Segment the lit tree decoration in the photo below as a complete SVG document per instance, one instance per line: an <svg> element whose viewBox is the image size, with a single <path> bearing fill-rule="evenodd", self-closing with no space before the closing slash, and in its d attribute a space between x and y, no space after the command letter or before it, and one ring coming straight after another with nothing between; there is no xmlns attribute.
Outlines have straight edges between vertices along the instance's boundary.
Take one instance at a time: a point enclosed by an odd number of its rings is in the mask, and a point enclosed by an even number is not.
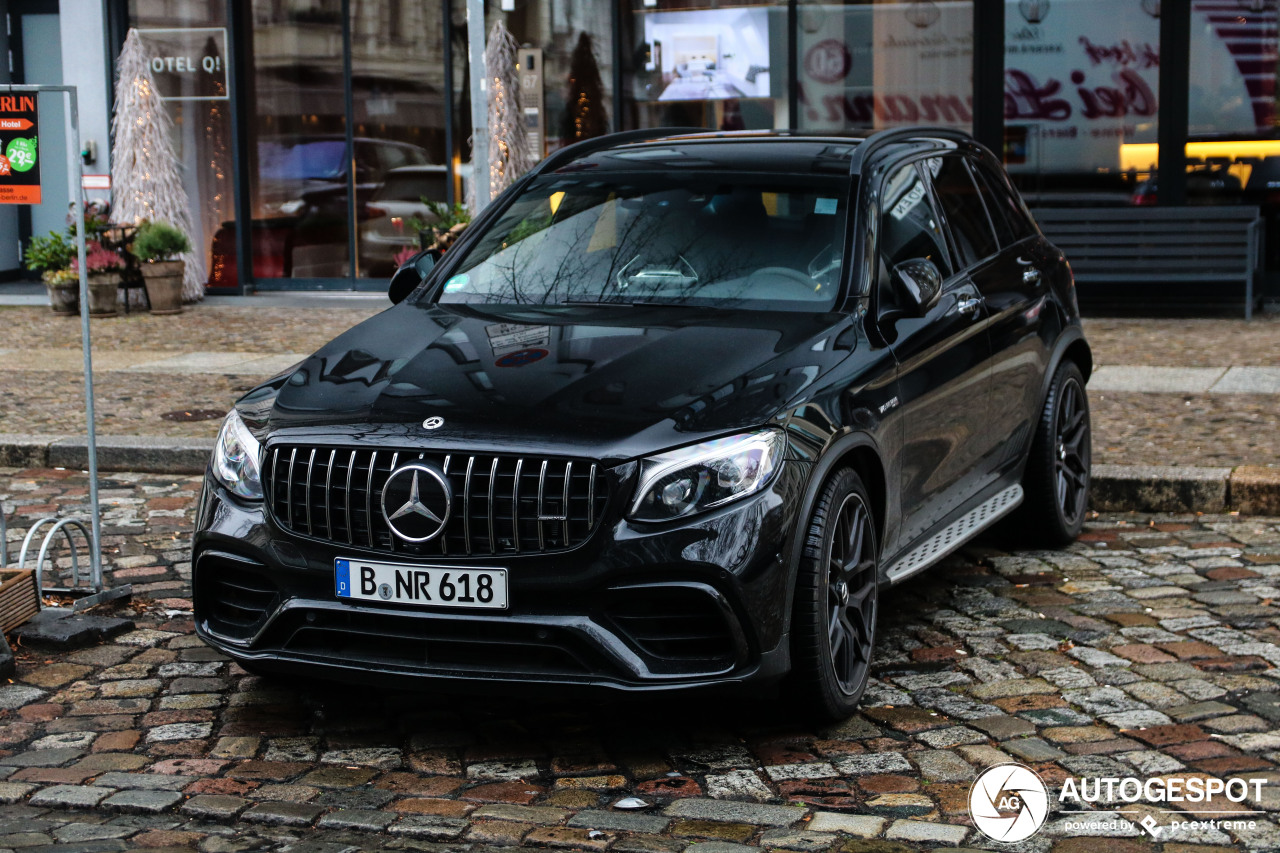
<svg viewBox="0 0 1280 853"><path fill-rule="evenodd" d="M232 159L229 144L230 137L227 94L224 79L218 79L215 84L217 94L221 99L191 102L193 118L203 112L204 132L208 144L200 173L200 191L203 201L203 223L207 231L199 238L194 233L190 236L197 253L207 244L212 230L230 217L232 193L231 180ZM212 36L206 42L203 56L218 56L217 46Z"/></svg>
<svg viewBox="0 0 1280 853"><path fill-rule="evenodd" d="M488 80L489 167L491 200L532 167L533 160L519 105L519 81L516 63L518 43L499 19L490 30L484 56L486 73Z"/></svg>
<svg viewBox="0 0 1280 853"><path fill-rule="evenodd" d="M144 219L169 222L190 236L194 236L187 193L182 181L181 169L172 141L172 121L155 86L146 49L135 29L130 29L117 63L114 114L112 120L113 146L112 154L113 218L120 223L137 223ZM183 301L194 302L204 298L205 274L202 253L194 250L181 257L185 261Z"/></svg>
<svg viewBox="0 0 1280 853"><path fill-rule="evenodd" d="M562 139L567 144L603 135L609 132L608 121L605 113L603 86L591 39L587 33L582 32L571 57L568 93L562 127Z"/></svg>

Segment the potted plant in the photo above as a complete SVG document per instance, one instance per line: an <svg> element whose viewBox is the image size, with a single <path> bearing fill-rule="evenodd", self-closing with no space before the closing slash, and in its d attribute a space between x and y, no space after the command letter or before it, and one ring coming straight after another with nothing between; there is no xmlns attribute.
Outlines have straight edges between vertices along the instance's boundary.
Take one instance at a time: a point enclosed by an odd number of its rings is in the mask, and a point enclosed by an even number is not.
<svg viewBox="0 0 1280 853"><path fill-rule="evenodd" d="M75 254L75 246L64 235L51 231L46 237L35 236L29 242L25 252L25 262L28 269L39 272L49 292L51 308L56 315L71 315L78 312L78 276L70 274L69 266Z"/></svg>
<svg viewBox="0 0 1280 853"><path fill-rule="evenodd" d="M50 302L53 313L63 316L73 316L79 314L79 275L74 269L68 267L57 270L48 270L42 273L42 277L50 296Z"/></svg>
<svg viewBox="0 0 1280 853"><path fill-rule="evenodd" d="M182 312L182 291L185 263L179 256L192 250L186 234L176 227L165 222L147 220L141 223L133 240L132 253L141 263L141 270L153 314L175 314Z"/></svg>
<svg viewBox="0 0 1280 853"><path fill-rule="evenodd" d="M424 249L434 249L444 253L470 224L471 214L458 202L451 207L447 203L428 200L425 196L420 199L430 212L429 217L412 217L407 225L419 232L419 244Z"/></svg>
<svg viewBox="0 0 1280 853"><path fill-rule="evenodd" d="M86 246L86 262L89 299L89 314L100 316L111 316L116 314L118 285L121 281L121 272L124 267L123 259L117 254L105 248L98 241L87 241ZM71 264L72 271L78 273L78 262L74 259Z"/></svg>

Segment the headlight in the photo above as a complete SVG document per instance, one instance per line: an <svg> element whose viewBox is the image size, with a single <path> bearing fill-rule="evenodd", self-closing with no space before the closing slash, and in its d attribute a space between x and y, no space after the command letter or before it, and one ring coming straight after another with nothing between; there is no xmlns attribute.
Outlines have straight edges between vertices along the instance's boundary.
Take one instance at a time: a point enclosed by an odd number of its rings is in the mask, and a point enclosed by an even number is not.
<svg viewBox="0 0 1280 853"><path fill-rule="evenodd" d="M630 513L632 519L639 521L666 521L717 507L759 491L767 485L780 462L785 441L783 434L772 429L714 440L643 459L637 496Z"/></svg>
<svg viewBox="0 0 1280 853"><path fill-rule="evenodd" d="M218 482L234 494L247 499L258 500L263 498L260 476L259 458L260 444L248 430L237 411L233 409L225 418L215 446L212 463L213 473Z"/></svg>

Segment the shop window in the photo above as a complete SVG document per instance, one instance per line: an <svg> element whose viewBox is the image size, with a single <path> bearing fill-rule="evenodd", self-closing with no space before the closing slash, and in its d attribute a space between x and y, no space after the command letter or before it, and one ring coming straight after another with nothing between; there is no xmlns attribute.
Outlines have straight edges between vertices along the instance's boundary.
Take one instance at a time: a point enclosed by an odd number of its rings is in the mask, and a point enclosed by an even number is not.
<svg viewBox="0 0 1280 853"><path fill-rule="evenodd" d="M1186 199L1189 204L1260 204L1271 215L1280 207L1280 140L1277 128L1278 13L1275 0L1242 1L1229 8L1218 2L1192 0L1191 23ZM1153 170L1159 149L1135 147L1130 153L1135 170ZM1144 193L1134 195L1138 203L1158 202L1158 182L1153 179Z"/></svg>
<svg viewBox="0 0 1280 853"><path fill-rule="evenodd" d="M973 117L973 3L948 0L924 3L880 2L818 3L801 1L798 6L797 57L798 78L795 89L799 127L811 131L885 128L924 124L971 130Z"/></svg>
<svg viewBox="0 0 1280 853"><path fill-rule="evenodd" d="M521 89L518 97L534 161L563 146L613 131L613 96L614 54L611 7L608 3L553 3L549 0L490 0L488 7L488 28L500 17L522 48L519 56L525 63L519 70ZM471 134L468 126L463 138Z"/></svg>
<svg viewBox="0 0 1280 853"><path fill-rule="evenodd" d="M432 182L446 163L444 70L446 53L441 32L442 8L434 3L408 3L397 0L350 0L353 131L369 154L357 158L357 169L365 169L355 187L356 275L385 279L406 255L418 248L418 228L433 218L427 203L447 200L439 181ZM439 189L402 201L381 195L381 205L372 205L371 200L388 182L428 184Z"/></svg>
<svg viewBox="0 0 1280 853"><path fill-rule="evenodd" d="M1006 0L1005 117L1005 163L1017 186L1031 203L1125 204L1143 176L1136 174L1126 156L1128 146L1157 142L1160 47L1160 3L1131 0Z"/></svg>
<svg viewBox="0 0 1280 853"><path fill-rule="evenodd" d="M160 0L129 0L127 25L142 30L165 30L153 37L153 45L172 44L207 60L217 73L207 73L201 61L198 72L167 74L161 91L174 128L174 148L180 162L195 233L190 235L194 250L204 253L209 288L236 284L233 273L228 281L227 255L219 250L219 244L233 245L234 223L231 120L225 69L227 40L225 7L222 3L177 4ZM99 154L99 163L106 163L106 157Z"/></svg>

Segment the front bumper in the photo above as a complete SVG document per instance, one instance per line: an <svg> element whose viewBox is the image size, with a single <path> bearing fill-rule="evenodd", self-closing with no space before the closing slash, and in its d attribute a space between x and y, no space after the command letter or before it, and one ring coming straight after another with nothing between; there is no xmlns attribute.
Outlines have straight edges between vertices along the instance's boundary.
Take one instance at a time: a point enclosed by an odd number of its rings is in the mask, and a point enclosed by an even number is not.
<svg viewBox="0 0 1280 853"><path fill-rule="evenodd" d="M769 681L786 673L790 575L786 561L807 466L789 461L766 491L681 524L634 525L620 518L632 482L615 481L606 516L586 544L567 552L476 558L440 558L409 561L441 567L498 566L508 570L510 607L499 613L338 599L334 591L335 558L405 562L404 557L295 536L279 528L259 504L239 502L207 475L192 549L196 631L205 641L252 669L381 684L428 680L504 684L578 684L636 691Z"/></svg>

